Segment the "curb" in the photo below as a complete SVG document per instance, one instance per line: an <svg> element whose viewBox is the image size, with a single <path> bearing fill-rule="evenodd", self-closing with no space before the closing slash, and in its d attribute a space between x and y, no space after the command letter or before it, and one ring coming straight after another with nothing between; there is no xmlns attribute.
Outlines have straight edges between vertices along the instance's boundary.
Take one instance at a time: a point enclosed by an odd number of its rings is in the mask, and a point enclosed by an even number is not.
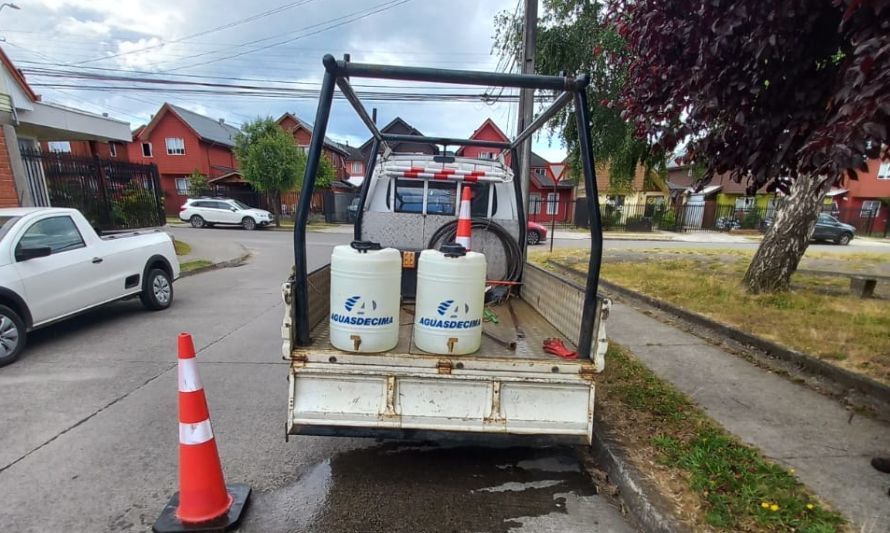
<svg viewBox="0 0 890 533"><path fill-rule="evenodd" d="M182 272L180 275L180 279L213 270L240 266L242 264L250 258L252 254L245 246L239 244L244 251L238 257L228 260L221 261L186 272Z"/></svg>
<svg viewBox="0 0 890 533"><path fill-rule="evenodd" d="M595 420L591 449L592 457L607 475L607 482L618 488L617 496L623 505L624 509L639 530L649 533L661 533L692 532L691 528L674 517L669 502L653 484L634 466L628 461L620 446L608 436L610 430L607 423L597 416Z"/></svg>
<svg viewBox="0 0 890 533"><path fill-rule="evenodd" d="M664 301L612 283L600 278L600 288L628 299L640 301L648 305L675 315L694 324L714 331L737 342L759 349L768 355L795 365L814 375L827 379L847 389L853 389L861 393L877 404L886 404L890 394L890 387L870 378L830 364L810 355L797 351L726 325L697 313L684 309ZM579 271L556 262L549 262L555 266L576 275L585 275Z"/></svg>

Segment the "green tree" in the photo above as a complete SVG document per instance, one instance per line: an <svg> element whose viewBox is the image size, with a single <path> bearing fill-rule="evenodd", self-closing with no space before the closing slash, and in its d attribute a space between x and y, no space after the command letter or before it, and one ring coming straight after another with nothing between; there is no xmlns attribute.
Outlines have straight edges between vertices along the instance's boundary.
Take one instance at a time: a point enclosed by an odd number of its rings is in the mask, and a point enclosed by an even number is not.
<svg viewBox="0 0 890 533"><path fill-rule="evenodd" d="M626 78L627 70L619 59L627 55L627 48L623 40L606 16L605 2L584 0L544 0L542 14L538 27L536 58L536 71L541 74L558 75L563 72L571 75L588 73L592 76L589 91L591 140L595 162L609 165L610 189L617 191L629 189L638 166L643 165L649 180L654 172L664 173L665 154L650 153L648 144L634 135L634 127L622 117L619 102ZM504 63L516 62L521 55L522 14L518 12L503 11L496 18L496 46ZM566 144L571 172L575 180L580 174L578 136L574 112L570 105L554 117L549 124L551 134L559 134Z"/></svg>
<svg viewBox="0 0 890 533"><path fill-rule="evenodd" d="M189 194L197 196L207 195L212 191L206 177L196 168L188 178L189 190Z"/></svg>
<svg viewBox="0 0 890 533"><path fill-rule="evenodd" d="M281 193L299 188L305 170L306 156L294 143L293 137L279 127L271 117L257 119L243 125L241 131L236 135L234 152L239 162L241 171L245 180L261 193L265 194L276 215L276 224L280 226Z"/></svg>
<svg viewBox="0 0 890 533"><path fill-rule="evenodd" d="M315 186L318 188L329 188L336 180L336 173L333 165L327 157L322 157L320 161L315 181Z"/></svg>

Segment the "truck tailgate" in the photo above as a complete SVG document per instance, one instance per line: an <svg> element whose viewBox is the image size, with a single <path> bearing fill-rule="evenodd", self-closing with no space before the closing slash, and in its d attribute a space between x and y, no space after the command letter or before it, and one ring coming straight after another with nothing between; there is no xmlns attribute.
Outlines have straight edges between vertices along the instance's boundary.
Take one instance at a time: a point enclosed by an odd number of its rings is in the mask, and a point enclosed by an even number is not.
<svg viewBox="0 0 890 533"><path fill-rule="evenodd" d="M428 430L441 437L443 432L501 435L551 437L556 440L587 443L592 429L594 397L594 381L575 368L573 372L553 372L566 365L543 364L540 368L530 368L526 361L503 361L485 368L495 361L465 357L464 369L447 364L424 364L412 365L309 362L293 365L290 373L289 416L287 429L289 434L344 434L336 428L352 428L355 435L404 437L406 433Z"/></svg>

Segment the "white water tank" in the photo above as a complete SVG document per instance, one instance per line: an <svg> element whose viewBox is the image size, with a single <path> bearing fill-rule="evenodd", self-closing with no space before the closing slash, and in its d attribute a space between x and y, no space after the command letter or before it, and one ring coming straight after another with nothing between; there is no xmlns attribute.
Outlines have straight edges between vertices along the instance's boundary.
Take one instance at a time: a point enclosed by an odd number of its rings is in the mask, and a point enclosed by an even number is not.
<svg viewBox="0 0 890 533"><path fill-rule="evenodd" d="M331 259L330 302L330 341L333 346L341 350L353 352L380 352L392 349L398 344L399 334L401 271L401 253L393 248L380 248L379 244L356 241L349 245L339 245L334 248Z"/></svg>
<svg viewBox="0 0 890 533"><path fill-rule="evenodd" d="M479 349L481 342L486 272L486 262L483 253L467 252L460 244L450 243L442 246L439 250L423 250L418 261L414 338L414 344L423 351L437 354L460 355L473 353Z"/></svg>

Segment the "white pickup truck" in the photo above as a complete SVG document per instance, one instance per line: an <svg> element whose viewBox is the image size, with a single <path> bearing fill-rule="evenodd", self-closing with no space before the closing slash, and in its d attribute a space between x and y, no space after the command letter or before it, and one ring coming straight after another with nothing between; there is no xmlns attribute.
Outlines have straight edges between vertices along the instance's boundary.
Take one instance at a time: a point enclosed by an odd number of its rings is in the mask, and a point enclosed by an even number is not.
<svg viewBox="0 0 890 533"><path fill-rule="evenodd" d="M171 237L158 229L116 234L99 237L79 211L65 208L0 208L0 366L10 363L18 357L24 348L27 332L109 302L137 295L148 309L159 310L170 306L173 299L173 281L179 277L180 269Z"/></svg>
<svg viewBox="0 0 890 533"><path fill-rule="evenodd" d="M379 159L366 190L366 201L356 220L358 238L403 252L402 295L399 345L383 353L355 353L338 350L329 341L329 316L336 311L330 299L330 264L308 273L310 343L300 346L293 321L295 300L292 279L284 284L283 356L291 362L287 434L388 437L392 438L493 437L513 439L529 437L545 440L589 444L592 435L595 375L604 369L607 341L604 328L611 302L599 298L592 319L594 335L588 358L564 359L544 352L545 339L560 338L571 351L579 345L585 289L532 264L524 264L520 248L522 219L512 171L499 161L454 157L444 164L427 155L395 154ZM452 239L461 190L468 185L457 180L417 178L413 169L435 167L444 173L475 172L491 180L474 185L472 249L485 255L490 280L517 279L516 269L524 266L521 287L500 302L487 305L496 321L484 322L481 348L473 354L457 356L427 354L416 347L413 335L415 289L418 282L415 266L422 253ZM341 303L336 312L344 313Z"/></svg>

